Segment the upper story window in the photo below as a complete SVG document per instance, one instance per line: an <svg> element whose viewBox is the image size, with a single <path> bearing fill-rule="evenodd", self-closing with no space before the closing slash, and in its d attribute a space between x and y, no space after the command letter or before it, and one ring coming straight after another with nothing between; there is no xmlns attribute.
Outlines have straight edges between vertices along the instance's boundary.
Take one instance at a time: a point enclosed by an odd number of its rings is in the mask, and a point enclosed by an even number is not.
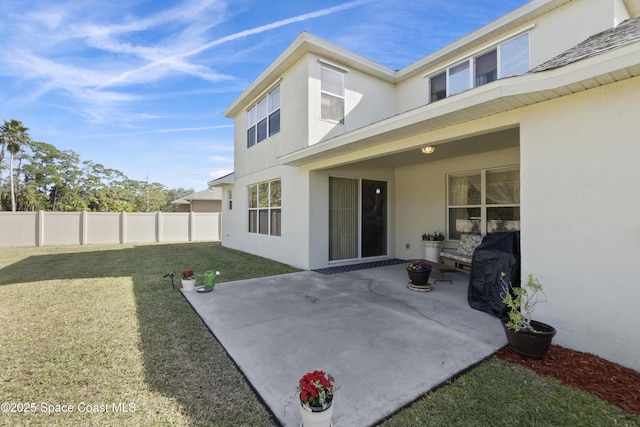
<svg viewBox="0 0 640 427"><path fill-rule="evenodd" d="M470 88L471 68L469 61L465 61L449 69L449 95L453 95L461 92L466 90Z"/></svg>
<svg viewBox="0 0 640 427"><path fill-rule="evenodd" d="M529 70L529 33L500 44L495 48L478 56L474 56L450 67L429 79L430 91L430 103L472 88L486 84L497 79L525 73Z"/></svg>
<svg viewBox="0 0 640 427"><path fill-rule="evenodd" d="M344 123L344 73L327 66L321 65L321 119L337 123Z"/></svg>
<svg viewBox="0 0 640 427"><path fill-rule="evenodd" d="M496 49L474 58L474 67L475 71L474 75L475 87L480 86L495 80L497 79L497 49Z"/></svg>
<svg viewBox="0 0 640 427"><path fill-rule="evenodd" d="M247 113L247 149L280 132L280 87L277 87L249 109Z"/></svg>

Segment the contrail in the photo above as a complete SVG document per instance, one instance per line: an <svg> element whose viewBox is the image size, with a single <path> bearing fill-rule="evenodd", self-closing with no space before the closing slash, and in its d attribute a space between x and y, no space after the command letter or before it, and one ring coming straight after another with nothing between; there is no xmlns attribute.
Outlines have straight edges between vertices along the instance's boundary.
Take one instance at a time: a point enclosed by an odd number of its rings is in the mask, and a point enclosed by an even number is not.
<svg viewBox="0 0 640 427"><path fill-rule="evenodd" d="M257 34L294 23L308 20L339 12L345 10L368 3L370 3L377 0L357 0L336 6L278 21L251 29L246 30L215 40L185 54L177 55L175 57L186 57L194 55L212 47L231 41Z"/></svg>
<svg viewBox="0 0 640 427"><path fill-rule="evenodd" d="M120 133L106 134L102 134L84 135L79 138L111 137L126 136L134 135L166 133L195 131L216 129L231 128L234 126L232 125L219 125L215 126L198 127L186 128L176 128L162 129L139 131Z"/></svg>
<svg viewBox="0 0 640 427"><path fill-rule="evenodd" d="M195 55L213 47L232 41L278 28L295 23L300 22L332 14L362 5L373 2L378 0L356 0L335 6L317 11L308 13L285 19L257 27L232 34L209 42L196 49L186 52L166 57L148 64L139 68L122 73L117 77L97 87L103 88L125 80L130 76L163 64L169 63Z"/></svg>

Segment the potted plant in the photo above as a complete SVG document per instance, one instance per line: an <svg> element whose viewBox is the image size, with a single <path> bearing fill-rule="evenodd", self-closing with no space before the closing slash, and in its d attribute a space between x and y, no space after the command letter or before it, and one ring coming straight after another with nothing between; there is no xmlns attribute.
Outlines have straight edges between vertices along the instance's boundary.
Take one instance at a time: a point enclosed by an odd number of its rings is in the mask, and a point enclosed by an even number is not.
<svg viewBox="0 0 640 427"><path fill-rule="evenodd" d="M421 236L423 241L442 241L445 239L443 233L439 231L437 231L432 234L427 231L425 231Z"/></svg>
<svg viewBox="0 0 640 427"><path fill-rule="evenodd" d="M555 328L539 321L533 320L532 316L537 303L546 301L546 296L543 291L542 285L529 273L527 282L518 287L504 281L505 273L501 273L500 284L502 291L500 295L508 311L508 317L503 318L502 322L510 348L522 355L535 358L543 358L546 354L556 333Z"/></svg>
<svg viewBox="0 0 640 427"><path fill-rule="evenodd" d="M410 280L413 285L423 286L428 285L428 280L430 273L432 269L432 265L427 262L423 260L415 260L410 262L407 268L408 275Z"/></svg>
<svg viewBox="0 0 640 427"><path fill-rule="evenodd" d="M195 274L193 270L186 270L182 271L182 277L181 281L182 285L184 291L190 292L195 290L195 285L196 279Z"/></svg>
<svg viewBox="0 0 640 427"><path fill-rule="evenodd" d="M424 233L423 232L422 237L425 254L424 259L437 263L439 262L439 256L441 249L441 241L444 240L444 236L441 232L437 231L432 234L431 235L428 231Z"/></svg>
<svg viewBox="0 0 640 427"><path fill-rule="evenodd" d="M333 394L338 389L334 387L334 377L321 370L315 370L315 371L307 373L301 378L297 387L300 405L299 405L302 422L302 427L327 427L331 426L331 420L333 412Z"/></svg>

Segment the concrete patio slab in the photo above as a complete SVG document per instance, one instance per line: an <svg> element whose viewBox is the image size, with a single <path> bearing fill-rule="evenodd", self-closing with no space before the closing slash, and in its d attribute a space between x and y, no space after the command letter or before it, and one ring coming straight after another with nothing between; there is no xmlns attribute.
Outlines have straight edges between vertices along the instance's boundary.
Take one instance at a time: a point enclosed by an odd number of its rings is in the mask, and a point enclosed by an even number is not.
<svg viewBox="0 0 640 427"><path fill-rule="evenodd" d="M332 374L340 388L334 399L333 426L365 426L377 423L445 381L489 356L507 343L498 318L470 308L467 302L468 275L461 273L446 273L453 283L437 282L432 292L418 292L407 289L406 263L392 266L328 275L308 271L279 276L218 284L211 293L184 292L185 296L281 423L286 426L299 426L300 416L295 401L284 410L301 376L310 371L320 369Z"/></svg>

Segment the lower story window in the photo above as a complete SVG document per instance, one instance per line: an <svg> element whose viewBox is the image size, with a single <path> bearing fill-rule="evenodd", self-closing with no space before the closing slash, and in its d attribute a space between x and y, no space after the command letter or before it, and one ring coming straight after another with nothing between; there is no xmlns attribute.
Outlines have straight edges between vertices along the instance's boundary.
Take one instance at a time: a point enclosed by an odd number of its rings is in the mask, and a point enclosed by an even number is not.
<svg viewBox="0 0 640 427"><path fill-rule="evenodd" d="M281 180L270 181L254 184L248 186L248 232L253 233L276 236L281 236Z"/></svg>
<svg viewBox="0 0 640 427"><path fill-rule="evenodd" d="M519 167L485 170L449 175L447 180L448 206L448 239L458 240L462 234L487 234L505 231L516 231L520 229L520 184Z"/></svg>

